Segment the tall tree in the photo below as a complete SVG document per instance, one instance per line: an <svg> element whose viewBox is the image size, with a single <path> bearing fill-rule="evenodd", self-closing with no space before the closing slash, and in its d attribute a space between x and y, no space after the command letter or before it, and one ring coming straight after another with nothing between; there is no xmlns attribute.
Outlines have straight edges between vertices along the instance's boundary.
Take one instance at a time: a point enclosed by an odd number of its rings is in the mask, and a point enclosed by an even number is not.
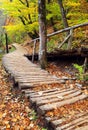
<svg viewBox="0 0 88 130"><path fill-rule="evenodd" d="M54 25L54 23L55 25L54 20L52 16L50 19L51 26L52 26L54 31L57 31L57 29ZM49 4L53 1L50 0L48 0L48 4Z"/></svg>
<svg viewBox="0 0 88 130"><path fill-rule="evenodd" d="M47 64L46 51L47 36L46 27L46 1L44 0L38 0L38 4L39 18L39 32L40 38L39 53L39 58L40 64L42 69L45 69Z"/></svg>
<svg viewBox="0 0 88 130"><path fill-rule="evenodd" d="M58 0L58 1L60 8L62 18L64 26L64 28L68 28L68 21L67 20L65 11L62 0ZM67 43L68 41L67 49L71 49L72 39L72 30L67 32L66 31L66 36L67 38L69 34L70 35L69 39L66 40Z"/></svg>
<svg viewBox="0 0 88 130"><path fill-rule="evenodd" d="M58 2L59 4L62 17L64 28L67 28L68 26L68 24L65 11L62 0L58 0Z"/></svg>
<svg viewBox="0 0 88 130"><path fill-rule="evenodd" d="M34 0L35 1L29 0L31 1L27 0L4 0L0 3L2 3L0 8L5 12L5 14L11 18L13 18L13 24L11 23L8 24L8 26L6 26L6 29L7 31L12 33L13 35L16 31L17 34L17 32L26 33L32 38L35 39L33 38L39 37L38 32L38 13L37 9L38 5L35 3L38 3Z"/></svg>

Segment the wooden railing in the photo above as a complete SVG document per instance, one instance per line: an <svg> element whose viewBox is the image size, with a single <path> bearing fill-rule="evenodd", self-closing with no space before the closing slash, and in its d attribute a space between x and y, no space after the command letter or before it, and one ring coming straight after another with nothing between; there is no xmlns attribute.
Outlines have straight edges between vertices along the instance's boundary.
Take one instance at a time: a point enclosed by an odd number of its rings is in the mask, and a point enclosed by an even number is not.
<svg viewBox="0 0 88 130"><path fill-rule="evenodd" d="M72 41L73 31L76 27L77 28L84 26L87 26L88 24L88 22L82 24L80 24L66 28L52 33L47 35L47 38L51 37L58 34L68 31L70 32L66 38L64 40L58 47L59 48L61 48L65 42L69 39L69 44L67 49L70 49ZM36 39L30 41L29 43L33 43L34 42L33 52L32 61L33 62L34 61L34 57L36 48L36 44L38 40L39 42L40 38L36 38Z"/></svg>

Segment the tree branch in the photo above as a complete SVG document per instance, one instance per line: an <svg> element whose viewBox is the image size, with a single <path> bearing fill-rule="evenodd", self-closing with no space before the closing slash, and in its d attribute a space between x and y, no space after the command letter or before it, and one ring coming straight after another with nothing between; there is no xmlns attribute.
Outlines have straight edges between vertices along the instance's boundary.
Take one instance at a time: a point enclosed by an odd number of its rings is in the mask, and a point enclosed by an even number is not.
<svg viewBox="0 0 88 130"><path fill-rule="evenodd" d="M20 19L24 26L25 24L26 26L25 19L24 21L23 17L19 16Z"/></svg>
<svg viewBox="0 0 88 130"><path fill-rule="evenodd" d="M19 0L24 6L25 4L22 0Z"/></svg>
<svg viewBox="0 0 88 130"><path fill-rule="evenodd" d="M26 1L26 6L29 7L29 3L28 0L24 0Z"/></svg>

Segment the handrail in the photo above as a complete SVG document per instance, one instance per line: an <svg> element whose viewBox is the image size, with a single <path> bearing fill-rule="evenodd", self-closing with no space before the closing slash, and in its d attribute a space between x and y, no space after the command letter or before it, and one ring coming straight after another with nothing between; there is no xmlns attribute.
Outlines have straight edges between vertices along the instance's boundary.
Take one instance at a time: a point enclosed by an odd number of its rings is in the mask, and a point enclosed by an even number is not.
<svg viewBox="0 0 88 130"><path fill-rule="evenodd" d="M73 29L84 26L88 25L88 22L86 23L75 25L71 27L66 28L55 32L47 35L47 37L50 37L58 34L63 32L68 31L71 29Z"/></svg>
<svg viewBox="0 0 88 130"><path fill-rule="evenodd" d="M58 31L52 33L47 35L47 37L50 37L58 34L64 32L71 30L75 29L76 28L88 25L88 21L87 23L80 24L69 27ZM37 38L33 40L32 39L29 43L35 42L34 43L33 51L32 62L34 61L34 57L35 53L37 40L40 40L40 36L39 38ZM73 31L70 31L70 33L66 38L61 44L60 47L64 44L67 39L71 38L72 32ZM69 42L69 45L68 50L71 45L71 42Z"/></svg>
<svg viewBox="0 0 88 130"><path fill-rule="evenodd" d="M64 32L69 31L71 29L79 28L80 27L88 25L88 22L85 23L76 25L63 29L52 33L47 35L47 37L50 37L58 34ZM36 38L30 41L29 43L31 43L40 39L40 37L38 38Z"/></svg>

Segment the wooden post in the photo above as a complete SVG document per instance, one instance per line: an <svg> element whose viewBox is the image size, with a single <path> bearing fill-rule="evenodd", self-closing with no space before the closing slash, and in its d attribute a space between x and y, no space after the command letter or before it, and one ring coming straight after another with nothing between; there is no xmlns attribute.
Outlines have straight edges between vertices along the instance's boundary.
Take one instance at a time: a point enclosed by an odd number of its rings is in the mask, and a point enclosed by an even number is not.
<svg viewBox="0 0 88 130"><path fill-rule="evenodd" d="M5 32L5 36L6 44L6 53L9 53L8 42L7 32L6 34Z"/></svg>
<svg viewBox="0 0 88 130"><path fill-rule="evenodd" d="M34 62L34 58L36 50L36 39L34 42L33 50L32 61L33 62Z"/></svg>
<svg viewBox="0 0 88 130"><path fill-rule="evenodd" d="M83 68L84 66L84 74L86 72L88 59L86 56L84 62Z"/></svg>
<svg viewBox="0 0 88 130"><path fill-rule="evenodd" d="M73 29L70 29L70 37L68 41L68 44L67 49L71 49L72 42L73 34Z"/></svg>

